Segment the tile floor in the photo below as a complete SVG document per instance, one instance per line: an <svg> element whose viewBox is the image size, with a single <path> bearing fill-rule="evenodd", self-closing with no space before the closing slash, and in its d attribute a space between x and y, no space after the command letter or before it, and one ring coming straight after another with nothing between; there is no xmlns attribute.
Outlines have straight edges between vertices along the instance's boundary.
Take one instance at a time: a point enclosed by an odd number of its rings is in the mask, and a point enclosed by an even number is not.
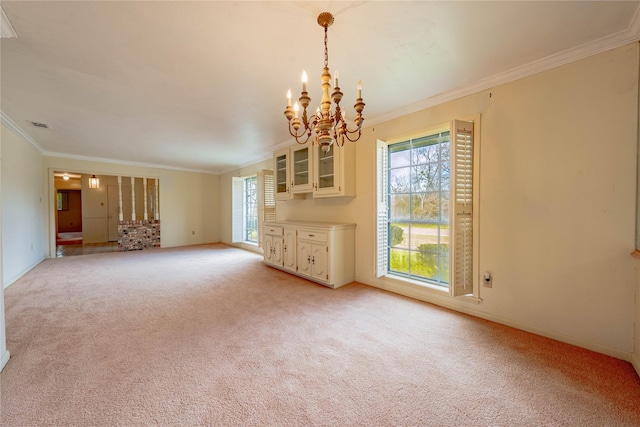
<svg viewBox="0 0 640 427"><path fill-rule="evenodd" d="M56 257L60 257L80 255L94 254L108 252L118 252L118 242L103 242L105 243L83 244L60 245L56 247Z"/></svg>

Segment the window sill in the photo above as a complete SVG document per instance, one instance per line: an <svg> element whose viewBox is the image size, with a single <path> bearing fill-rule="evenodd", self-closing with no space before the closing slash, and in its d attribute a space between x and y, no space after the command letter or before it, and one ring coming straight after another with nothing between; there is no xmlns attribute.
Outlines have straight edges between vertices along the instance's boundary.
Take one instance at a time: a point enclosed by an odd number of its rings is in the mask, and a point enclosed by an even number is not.
<svg viewBox="0 0 640 427"><path fill-rule="evenodd" d="M467 295L455 297L451 296L449 289L436 285L391 274L387 274L378 278L379 287L386 290L421 300L432 302L436 302L426 296L431 295L447 307L452 308L448 305L452 300L463 301L474 304L480 304L482 299L472 295Z"/></svg>
<svg viewBox="0 0 640 427"><path fill-rule="evenodd" d="M231 246L239 247L239 248L254 252L256 253L263 254L263 250L257 244L248 242L236 242L231 244L233 245Z"/></svg>
<svg viewBox="0 0 640 427"><path fill-rule="evenodd" d="M411 279L403 276L391 274L388 274L381 277L381 279L386 280L398 283L409 284L413 286L418 287L422 289L427 289L438 292L445 295L449 295L449 289L444 287L432 284L427 282Z"/></svg>

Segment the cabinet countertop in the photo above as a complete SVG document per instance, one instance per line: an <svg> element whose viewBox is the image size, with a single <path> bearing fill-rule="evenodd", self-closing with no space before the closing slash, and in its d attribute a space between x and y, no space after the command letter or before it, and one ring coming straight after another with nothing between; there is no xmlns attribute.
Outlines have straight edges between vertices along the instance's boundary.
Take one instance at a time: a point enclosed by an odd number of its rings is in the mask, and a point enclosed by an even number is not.
<svg viewBox="0 0 640 427"><path fill-rule="evenodd" d="M357 224L351 223L338 223L328 222L312 221L290 220L283 220L285 221L268 222L269 225L283 226L306 227L322 228L337 229L344 229L355 228Z"/></svg>

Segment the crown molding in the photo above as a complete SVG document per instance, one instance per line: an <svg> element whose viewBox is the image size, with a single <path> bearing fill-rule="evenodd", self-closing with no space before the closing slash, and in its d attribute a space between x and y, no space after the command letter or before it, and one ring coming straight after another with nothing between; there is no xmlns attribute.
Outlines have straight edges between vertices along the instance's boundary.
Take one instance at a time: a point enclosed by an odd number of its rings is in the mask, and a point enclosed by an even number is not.
<svg viewBox="0 0 640 427"><path fill-rule="evenodd" d="M68 154L66 153L52 152L44 151L42 156L61 158L83 161L87 161L121 165L137 167L142 167L187 172L208 174L215 175L219 175L220 173L212 170L196 169L178 167L166 165L138 162L134 162L114 159Z"/></svg>
<svg viewBox="0 0 640 427"><path fill-rule="evenodd" d="M0 8L0 38L16 38L18 37L14 29L1 6Z"/></svg>
<svg viewBox="0 0 640 427"><path fill-rule="evenodd" d="M231 172L262 162L273 158L273 152L269 152L264 155L254 158L243 163L239 165L228 168L221 171L220 174L223 174Z"/></svg>
<svg viewBox="0 0 640 427"><path fill-rule="evenodd" d="M366 127L368 127L454 100L548 70L631 43L640 41L640 5L639 5L627 29L596 40L540 59L511 69L477 81L471 84L438 94L424 100L396 110L391 113L385 114L369 119Z"/></svg>
<svg viewBox="0 0 640 427"><path fill-rule="evenodd" d="M636 36L636 40L640 40L640 4L637 8L635 13L627 30L630 34L632 34Z"/></svg>
<svg viewBox="0 0 640 427"><path fill-rule="evenodd" d="M209 174L219 175L219 172L208 170L184 168L176 167L172 166L120 160L104 158L76 155L72 154L46 151L31 137L19 126L4 113L0 110L0 122L33 146L41 155L51 157L72 159L74 160L89 161L140 167L144 167L189 172Z"/></svg>
<svg viewBox="0 0 640 427"><path fill-rule="evenodd" d="M44 154L45 150L30 136L19 126L8 117L4 112L0 111L0 122L7 127L17 134L32 145L36 150L42 154Z"/></svg>

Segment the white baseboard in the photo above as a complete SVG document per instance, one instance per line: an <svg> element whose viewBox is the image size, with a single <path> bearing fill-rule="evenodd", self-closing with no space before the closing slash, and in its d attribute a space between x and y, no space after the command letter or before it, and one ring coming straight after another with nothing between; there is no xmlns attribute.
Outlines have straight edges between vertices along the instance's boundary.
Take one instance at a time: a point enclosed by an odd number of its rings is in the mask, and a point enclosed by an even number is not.
<svg viewBox="0 0 640 427"><path fill-rule="evenodd" d="M224 243L230 246L246 250L252 252L256 253L262 256L263 254L263 249L257 246L258 245L243 243Z"/></svg>
<svg viewBox="0 0 640 427"><path fill-rule="evenodd" d="M477 309L478 305L474 303L464 301L451 297L446 294L399 283L385 281L381 280L375 283L368 282L356 277L356 281L367 285L450 309L456 311L511 327L589 350L629 362L633 363L636 369L640 374L640 361L636 355L635 358L636 362L632 362L632 354L621 350L583 341L574 337L547 330L524 325L510 319L497 316L481 311Z"/></svg>
<svg viewBox="0 0 640 427"><path fill-rule="evenodd" d="M10 359L10 355L9 351L5 351L5 352L0 359L0 370L1 372L9 360Z"/></svg>
<svg viewBox="0 0 640 427"><path fill-rule="evenodd" d="M5 283L3 283L3 286L5 290L7 288L11 285L42 262L47 258L43 256L43 257L38 260L34 263L10 279Z"/></svg>
<svg viewBox="0 0 640 427"><path fill-rule="evenodd" d="M640 355L639 355L635 353L631 355L631 362L635 369L638 375L640 376Z"/></svg>

